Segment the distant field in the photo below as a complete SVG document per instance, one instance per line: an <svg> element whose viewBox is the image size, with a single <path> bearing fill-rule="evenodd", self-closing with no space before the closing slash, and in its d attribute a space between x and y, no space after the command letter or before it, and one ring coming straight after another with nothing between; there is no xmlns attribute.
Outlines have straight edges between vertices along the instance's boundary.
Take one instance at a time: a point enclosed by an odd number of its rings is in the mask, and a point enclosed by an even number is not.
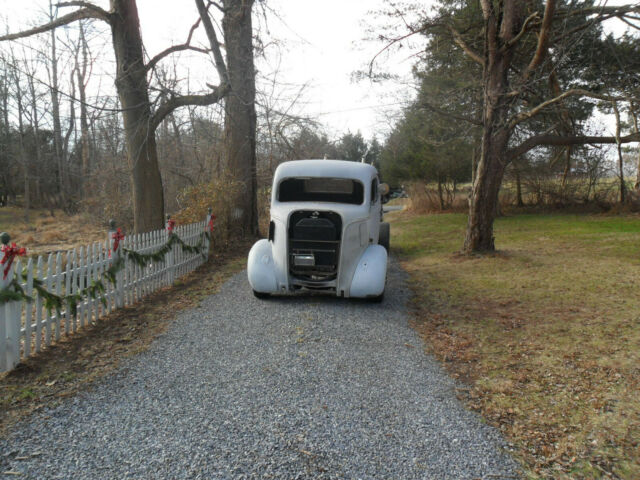
<svg viewBox="0 0 640 480"><path fill-rule="evenodd" d="M498 253L484 258L459 256L467 216L461 214L417 215L399 212L387 216L392 222L392 248L410 274L415 294L416 327L423 336L430 351L440 358L451 372L469 386L464 395L470 407L479 411L517 446L518 455L532 478L640 478L640 216L519 215L497 219L495 231Z"/></svg>
<svg viewBox="0 0 640 480"><path fill-rule="evenodd" d="M75 247L84 246L97 241L107 241L107 225L101 225L88 215L79 215L69 216L59 211L55 211L55 216L51 216L47 210L30 210L29 222L24 222L23 209L15 207L0 207L0 232L8 232L11 237L11 242L15 241L18 245L26 247L29 255L42 254L54 251L71 249Z"/></svg>

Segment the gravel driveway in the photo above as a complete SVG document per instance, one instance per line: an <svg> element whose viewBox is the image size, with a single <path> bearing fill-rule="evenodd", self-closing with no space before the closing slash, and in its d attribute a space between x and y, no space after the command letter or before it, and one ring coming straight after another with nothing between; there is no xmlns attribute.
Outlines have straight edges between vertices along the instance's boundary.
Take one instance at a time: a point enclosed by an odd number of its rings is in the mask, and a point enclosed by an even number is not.
<svg viewBox="0 0 640 480"><path fill-rule="evenodd" d="M252 295L244 272L231 278L217 295L207 298L199 308L182 314L149 350L130 360L90 390L53 409L37 414L16 427L7 439L0 441L0 472L21 472L17 478L60 479L183 479L270 478L481 479L516 478L516 465L504 451L499 434L461 406L454 394L455 385L433 358L424 354L420 340L407 323L405 275L395 265L391 265L385 300L381 305L321 296L302 296L256 300Z"/></svg>

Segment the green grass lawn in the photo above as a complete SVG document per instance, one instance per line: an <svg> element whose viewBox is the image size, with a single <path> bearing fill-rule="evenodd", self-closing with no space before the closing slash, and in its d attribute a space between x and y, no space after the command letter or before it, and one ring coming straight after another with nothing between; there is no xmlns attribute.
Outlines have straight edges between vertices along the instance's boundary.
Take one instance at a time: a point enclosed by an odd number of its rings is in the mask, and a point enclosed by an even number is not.
<svg viewBox="0 0 640 480"><path fill-rule="evenodd" d="M392 225L392 248L410 274L415 296L416 327L424 336L428 348L443 360L452 373L470 384L466 397L471 407L482 412L489 422L498 426L518 448L518 455L532 477L565 478L640 478L640 216L517 215L498 219L494 227L498 254L481 257L465 257L458 253L462 245L467 216L459 214L413 215L401 212L388 215Z"/></svg>

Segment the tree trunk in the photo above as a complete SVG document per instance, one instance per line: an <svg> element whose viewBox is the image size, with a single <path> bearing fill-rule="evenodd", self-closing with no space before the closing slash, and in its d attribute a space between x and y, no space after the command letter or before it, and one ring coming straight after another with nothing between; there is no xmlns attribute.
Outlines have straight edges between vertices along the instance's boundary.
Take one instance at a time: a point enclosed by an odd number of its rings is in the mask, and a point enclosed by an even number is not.
<svg viewBox="0 0 640 480"><path fill-rule="evenodd" d="M516 184L516 197L517 206L519 207L523 207L524 205L522 194L522 190L520 173L518 168L515 168Z"/></svg>
<svg viewBox="0 0 640 480"><path fill-rule="evenodd" d="M82 165L82 180L84 199L88 198L91 194L92 190L92 186L89 181L90 173L90 160L89 129L86 92L88 61L88 47L84 32L84 26L82 20L79 23L79 48L82 52L82 61L81 65L76 56L76 69L78 86L80 97L80 116L81 138L80 142Z"/></svg>
<svg viewBox="0 0 640 480"><path fill-rule="evenodd" d="M31 76L28 81L31 98L31 108L32 112L31 125L31 129L33 134L36 166L36 171L40 172L44 165L42 161L42 154L40 142L40 132L38 116L37 101L34 78ZM40 174L38 173L36 177L36 183L35 196L36 204L41 204L40 179Z"/></svg>
<svg viewBox="0 0 640 480"><path fill-rule="evenodd" d="M615 136L616 140L618 157L618 165L619 187L619 201L621 204L625 202L626 196L626 187L624 177L624 166L623 161L622 146L620 140L621 127L620 126L620 117L618 108L616 102L612 102L614 112L616 121L616 132Z"/></svg>
<svg viewBox="0 0 640 480"><path fill-rule="evenodd" d="M440 206L440 210L443 211L445 210L445 203L443 193L442 181L439 177L438 182L438 191Z"/></svg>
<svg viewBox="0 0 640 480"><path fill-rule="evenodd" d="M155 132L150 128L151 120L151 110L137 7L135 0L110 0L113 13L111 24L114 49L117 66L116 86L121 104L128 158L132 185L134 212L134 230L138 233L164 228L164 199L162 181L158 164Z"/></svg>
<svg viewBox="0 0 640 480"><path fill-rule="evenodd" d="M510 50L502 54L498 48L492 48L487 54L483 73L484 87L484 99L483 126L480 158L477 166L471 194L467 229L463 249L465 253L495 251L493 224L498 210L498 200L500 188L507 162L505 154L511 132L508 127L509 100L507 94L509 88L507 77L510 61ZM496 45L498 35L496 19L492 17L487 20L486 36L488 45Z"/></svg>
<svg viewBox="0 0 640 480"><path fill-rule="evenodd" d="M50 90L51 102L51 110L53 122L53 140L56 164L57 168L57 180L59 192L59 203L58 207L66 208L67 204L66 199L65 164L63 157L63 150L62 131L60 115L60 103L59 105L60 96L58 82L57 48L56 41L56 29L51 29L51 69L50 80L51 86ZM52 22L54 18L53 11L53 2L50 0L49 6L50 14L50 19Z"/></svg>
<svg viewBox="0 0 640 480"><path fill-rule="evenodd" d="M637 113L635 109L636 105L631 101L629 110L630 116L632 120L635 134L640 133L638 122ZM636 181L634 185L634 190L640 191L640 146L638 146L637 155L637 166Z"/></svg>
<svg viewBox="0 0 640 480"><path fill-rule="evenodd" d="M493 224L496 216L499 211L498 202L499 192L505 169L504 156L508 140L508 132L502 129L495 136L488 130L483 137L483 146L476 177L472 190L466 236L463 249L466 253L495 251L493 231Z"/></svg>
<svg viewBox="0 0 640 480"><path fill-rule="evenodd" d="M19 145L19 155L23 170L24 194L23 198L24 218L25 222L29 222L30 196L29 164L28 157L25 151L25 137L23 117L24 113L22 93L18 75L19 74L15 73L16 90L16 94L18 121Z"/></svg>
<svg viewBox="0 0 640 480"><path fill-rule="evenodd" d="M225 12L223 26L227 55L227 69L232 90L225 102L225 141L226 163L229 173L244 186L242 191L235 201L239 223L245 235L258 235L257 203L256 156L255 75L253 54L251 13L253 0L224 0Z"/></svg>

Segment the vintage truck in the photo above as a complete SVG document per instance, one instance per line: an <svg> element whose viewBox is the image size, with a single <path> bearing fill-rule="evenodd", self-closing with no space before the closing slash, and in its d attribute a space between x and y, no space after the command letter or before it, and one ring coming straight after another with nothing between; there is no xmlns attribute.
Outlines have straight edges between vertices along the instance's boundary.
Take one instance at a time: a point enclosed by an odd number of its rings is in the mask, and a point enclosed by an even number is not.
<svg viewBox="0 0 640 480"><path fill-rule="evenodd" d="M390 233L389 224L382 221L382 196L388 192L388 186L380 184L377 170L369 164L337 160L297 160L283 163L275 170L271 195L271 219L267 238L256 242L248 255L248 279L256 297L265 298L273 294L286 294L300 290L326 291L341 297L367 298L373 301L381 301L384 294Z"/></svg>

